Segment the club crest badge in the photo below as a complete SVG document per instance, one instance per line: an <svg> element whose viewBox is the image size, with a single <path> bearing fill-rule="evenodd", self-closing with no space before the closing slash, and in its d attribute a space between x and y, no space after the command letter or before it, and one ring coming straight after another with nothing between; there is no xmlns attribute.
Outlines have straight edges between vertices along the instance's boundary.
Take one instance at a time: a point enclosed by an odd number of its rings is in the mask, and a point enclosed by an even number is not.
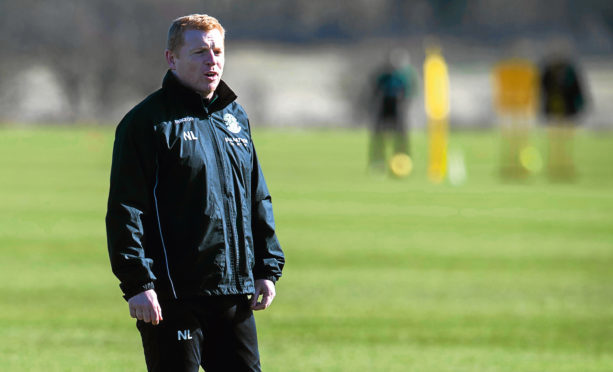
<svg viewBox="0 0 613 372"><path fill-rule="evenodd" d="M229 131L236 134L240 132L241 128L238 123L237 119L231 114L225 114L223 118L226 126Z"/></svg>

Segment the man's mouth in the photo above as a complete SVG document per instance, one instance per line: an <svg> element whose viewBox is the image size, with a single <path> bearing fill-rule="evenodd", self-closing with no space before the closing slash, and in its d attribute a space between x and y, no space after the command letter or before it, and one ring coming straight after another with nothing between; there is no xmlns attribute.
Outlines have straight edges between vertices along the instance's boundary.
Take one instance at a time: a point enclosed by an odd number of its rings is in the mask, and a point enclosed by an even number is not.
<svg viewBox="0 0 613 372"><path fill-rule="evenodd" d="M210 77L208 78L213 78L217 77L217 73L215 72L207 72L206 74L205 72L205 76Z"/></svg>

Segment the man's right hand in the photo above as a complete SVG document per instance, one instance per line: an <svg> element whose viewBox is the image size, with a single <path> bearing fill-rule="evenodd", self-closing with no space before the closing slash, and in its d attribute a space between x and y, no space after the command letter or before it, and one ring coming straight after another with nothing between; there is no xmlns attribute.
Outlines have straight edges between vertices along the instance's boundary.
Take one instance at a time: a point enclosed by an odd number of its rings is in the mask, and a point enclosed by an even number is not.
<svg viewBox="0 0 613 372"><path fill-rule="evenodd" d="M163 320L162 315L162 311L157 298L157 295L153 289L151 289L140 293L132 297L128 300L129 308L131 317L156 325Z"/></svg>

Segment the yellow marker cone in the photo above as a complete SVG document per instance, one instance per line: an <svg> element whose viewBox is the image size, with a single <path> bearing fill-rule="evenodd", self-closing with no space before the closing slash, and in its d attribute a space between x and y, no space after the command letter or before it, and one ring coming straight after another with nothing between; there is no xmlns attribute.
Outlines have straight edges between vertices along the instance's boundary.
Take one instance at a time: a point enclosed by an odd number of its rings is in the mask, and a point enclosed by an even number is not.
<svg viewBox="0 0 613 372"><path fill-rule="evenodd" d="M390 171L395 177L402 178L409 176L413 169L413 163L411 158L406 154L401 153L393 155L390 161Z"/></svg>
<svg viewBox="0 0 613 372"><path fill-rule="evenodd" d="M543 167L543 161L539 151L533 146L527 146L520 151L520 165L527 170L532 173L537 173L541 171Z"/></svg>

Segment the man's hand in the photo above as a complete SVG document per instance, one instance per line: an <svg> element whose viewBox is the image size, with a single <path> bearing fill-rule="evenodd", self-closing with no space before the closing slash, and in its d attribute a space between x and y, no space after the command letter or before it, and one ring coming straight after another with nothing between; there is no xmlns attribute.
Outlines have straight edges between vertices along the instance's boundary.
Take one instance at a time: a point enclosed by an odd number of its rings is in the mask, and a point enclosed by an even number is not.
<svg viewBox="0 0 613 372"><path fill-rule="evenodd" d="M251 310L263 310L269 307L273 300L276 294L275 289L275 284L271 280L263 279L259 279L255 281L255 292L251 299ZM262 296L261 302L259 300L260 296Z"/></svg>
<svg viewBox="0 0 613 372"><path fill-rule="evenodd" d="M163 321L161 308L158 302L157 295L153 289L151 289L140 293L132 297L128 300L129 308L131 317L132 317L157 326L162 319Z"/></svg>

